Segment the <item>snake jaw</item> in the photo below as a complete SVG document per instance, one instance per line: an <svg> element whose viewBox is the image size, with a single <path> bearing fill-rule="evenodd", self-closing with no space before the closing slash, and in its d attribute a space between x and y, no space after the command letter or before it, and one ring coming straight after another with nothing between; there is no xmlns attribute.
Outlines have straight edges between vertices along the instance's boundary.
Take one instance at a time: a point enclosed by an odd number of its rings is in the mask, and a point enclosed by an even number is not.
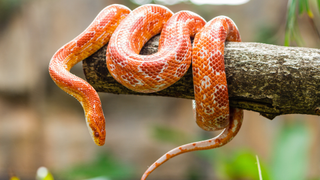
<svg viewBox="0 0 320 180"><path fill-rule="evenodd" d="M105 143L106 134L105 127L105 119L103 114L99 116L100 113L94 112L95 113L90 113L86 114L85 112L86 121L89 132L95 144L99 146L103 146Z"/></svg>
<svg viewBox="0 0 320 180"><path fill-rule="evenodd" d="M91 136L95 144L99 146L103 146L105 143L105 137L106 135L105 130L104 128L100 130L93 128L90 126L89 125L88 129Z"/></svg>
<svg viewBox="0 0 320 180"><path fill-rule="evenodd" d="M92 135L94 141L96 145L101 146L103 146L105 143L105 138L100 138L100 136L98 133L98 138L96 135L95 137L96 133L94 133L94 135Z"/></svg>

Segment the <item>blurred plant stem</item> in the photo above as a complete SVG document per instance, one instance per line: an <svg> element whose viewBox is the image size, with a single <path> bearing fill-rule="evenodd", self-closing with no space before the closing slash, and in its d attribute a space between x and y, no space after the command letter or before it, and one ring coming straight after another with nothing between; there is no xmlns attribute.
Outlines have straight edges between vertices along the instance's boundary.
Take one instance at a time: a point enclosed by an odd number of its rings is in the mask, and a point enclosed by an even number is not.
<svg viewBox="0 0 320 180"><path fill-rule="evenodd" d="M285 37L284 44L285 46L289 46L291 42L295 42L298 46L302 46L304 43L302 37L301 37L298 25L297 20L298 15L301 16L306 13L309 19L311 25L317 35L317 37L320 41L320 33L314 21L314 14L310 8L309 4L309 0L288 0L287 13L286 24ZM314 1L316 0L312 0L312 3L317 3L318 7L318 11L320 12L320 0L317 0L317 2ZM297 14L297 10L298 8L298 12Z"/></svg>

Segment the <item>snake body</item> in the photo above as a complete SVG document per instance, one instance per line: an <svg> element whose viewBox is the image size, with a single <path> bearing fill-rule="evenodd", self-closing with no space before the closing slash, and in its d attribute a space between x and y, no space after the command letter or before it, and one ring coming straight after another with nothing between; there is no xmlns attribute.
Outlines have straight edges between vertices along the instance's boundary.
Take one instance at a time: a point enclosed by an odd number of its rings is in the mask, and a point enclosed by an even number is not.
<svg viewBox="0 0 320 180"><path fill-rule="evenodd" d="M199 16L194 13L187 11L181 11L173 15L171 11L163 6L150 5L148 6L142 6L134 10L118 27L111 39L107 51L107 65L110 72L115 79L123 85L134 91L149 93L159 91L166 88L174 83L182 77L187 71L191 63L192 53L191 42L190 37L192 37L205 25L205 21ZM160 32L159 48L157 53L150 55L139 55L140 50L149 39Z"/></svg>
<svg viewBox="0 0 320 180"><path fill-rule="evenodd" d="M110 5L102 10L88 27L87 29L74 39L59 49L53 56L49 65L49 73L54 82L63 90L77 99L81 104L84 110L87 124L90 134L96 144L100 146L104 144L106 135L105 128L105 120L100 99L97 93L91 85L82 79L70 73L70 69L79 62L88 57L99 49L108 42L115 29L120 23L131 11L126 7L121 5Z"/></svg>
<svg viewBox="0 0 320 180"><path fill-rule="evenodd" d="M210 149L222 146L231 140L238 132L242 124L243 114L242 109L229 108L228 92L224 64L224 41L241 41L239 32L235 24L230 18L223 16L217 17L207 23L197 14L187 11L181 11L174 14L164 6L156 5L144 5L132 11L121 5L112 5L103 9L88 28L76 38L58 50L51 59L49 66L50 76L59 87L77 99L83 107L90 134L97 145L103 145L105 140L105 121L100 100L97 93L89 83L70 73L70 69L76 64L89 56L109 42L106 57L107 67L114 78L126 87L135 91L147 93L159 91L173 84L183 76L192 62L195 97L194 107L196 111L196 122L204 130L215 130L224 129L222 133L215 138L183 145L170 151L165 154L149 167L142 177L143 180L156 168L174 156L190 151ZM140 50L149 38L161 32L158 52L148 56L139 55ZM192 48L190 37L195 36L194 43Z"/></svg>

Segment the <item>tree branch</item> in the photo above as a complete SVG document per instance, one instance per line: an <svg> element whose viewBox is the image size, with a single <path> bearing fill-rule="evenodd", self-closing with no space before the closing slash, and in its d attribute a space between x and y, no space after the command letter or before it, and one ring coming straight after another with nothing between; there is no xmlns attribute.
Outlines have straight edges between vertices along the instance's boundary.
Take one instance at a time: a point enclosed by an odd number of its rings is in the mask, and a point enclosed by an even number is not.
<svg viewBox="0 0 320 180"><path fill-rule="evenodd" d="M282 114L315 114L320 115L320 49L276 46L258 43L243 43L230 42L226 43L225 54L225 62L230 102L230 106L260 112L260 114L270 119ZM129 94L142 95L165 96L192 99L194 98L191 68L190 67L185 76L173 85L162 91L155 93L146 94L134 92L123 86L113 79L106 66L105 54L107 45L84 61L83 62L83 69L88 82L99 92L105 92L117 94ZM151 54L157 51L159 35L149 40L142 50L140 54Z"/></svg>

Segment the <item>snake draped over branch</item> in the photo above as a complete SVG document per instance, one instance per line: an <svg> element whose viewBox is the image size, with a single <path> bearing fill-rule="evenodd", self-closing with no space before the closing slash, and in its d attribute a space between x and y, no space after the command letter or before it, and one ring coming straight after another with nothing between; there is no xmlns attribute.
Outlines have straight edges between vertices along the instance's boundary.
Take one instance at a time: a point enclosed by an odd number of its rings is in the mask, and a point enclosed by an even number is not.
<svg viewBox="0 0 320 180"><path fill-rule="evenodd" d="M125 87L138 92L149 93L163 90L178 81L187 71L192 63L192 68L195 97L194 104L196 124L206 131L223 130L219 135L211 139L183 145L173 149L165 154L152 164L142 176L142 180L146 179L149 174L159 166L174 156L191 151L210 149L222 146L230 141L238 132L241 126L243 117L243 110L235 108L230 108L224 62L224 51L225 41L242 41L237 27L231 19L225 16L218 16L207 22L197 14L189 11L181 11L173 14L168 8L158 5L147 5L141 6L132 11L122 5L115 4L105 7L84 32L58 50L53 56L49 65L49 73L54 82L63 90L77 99L81 104L84 110L87 125L90 133L95 143L100 146L105 143L105 120L99 96L92 86L84 80L70 73L70 69L79 62L90 56L104 45L109 43L106 55L106 61L108 69L113 77ZM150 55L139 55L140 50L149 39L161 32L158 52ZM191 44L191 38L194 38L194 45Z"/></svg>

